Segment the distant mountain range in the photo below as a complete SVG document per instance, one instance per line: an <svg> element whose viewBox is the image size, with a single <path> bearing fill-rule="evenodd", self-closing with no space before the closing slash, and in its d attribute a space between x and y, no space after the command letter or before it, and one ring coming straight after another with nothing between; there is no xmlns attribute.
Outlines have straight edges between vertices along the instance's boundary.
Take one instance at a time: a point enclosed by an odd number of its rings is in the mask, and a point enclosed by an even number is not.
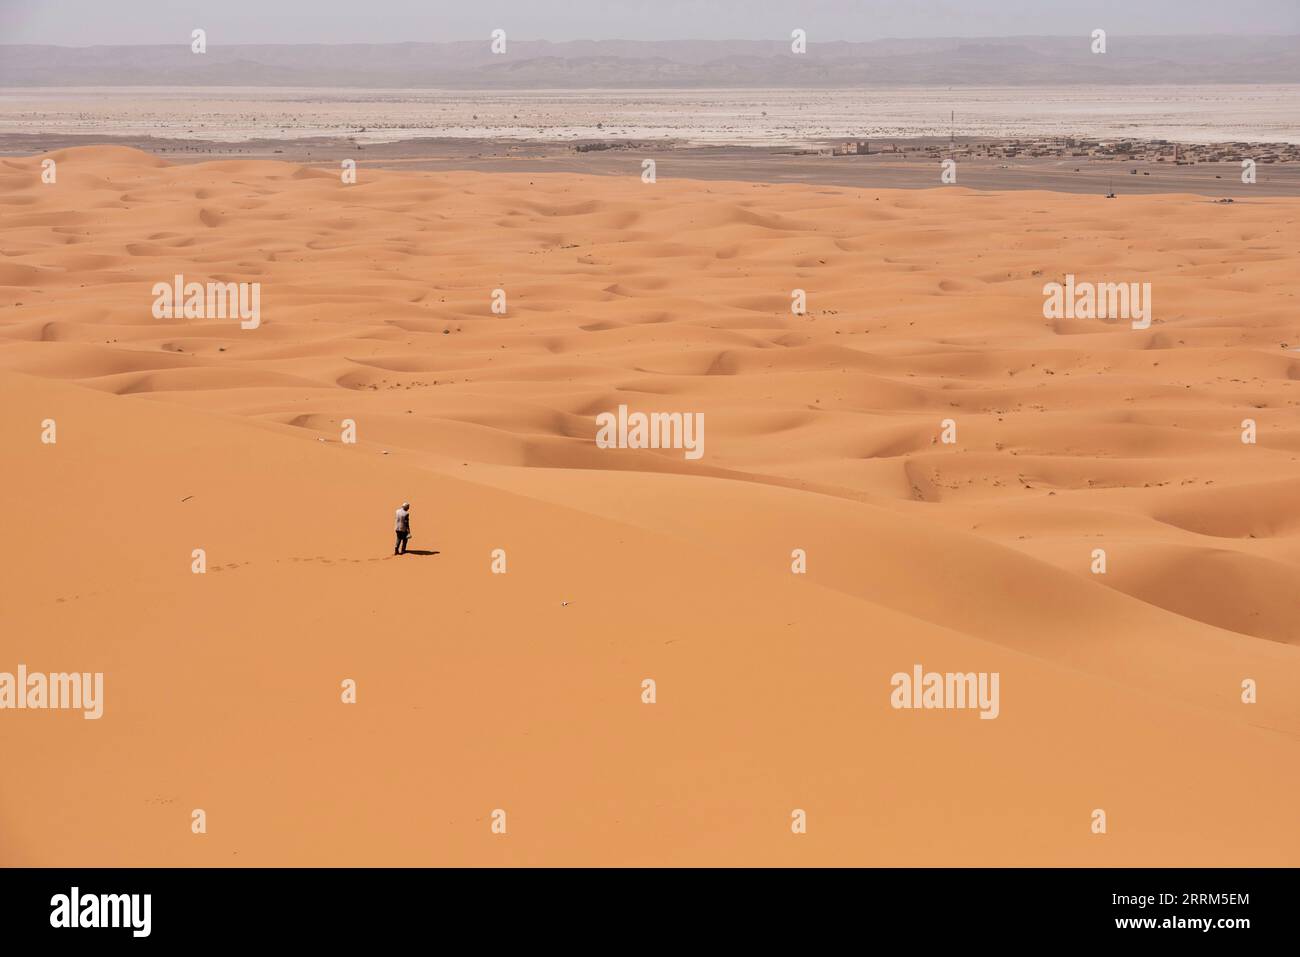
<svg viewBox="0 0 1300 957"><path fill-rule="evenodd" d="M903 85L930 86L1121 84L1243 84L1300 83L1300 36L1272 37L1225 36L1139 37L1110 35L1106 54L1092 54L1089 36L964 39L897 39L868 42L809 42L805 54L792 54L789 41L509 41L506 55L491 54L488 40L436 43L309 45L224 45L210 35L206 54L192 54L189 45L64 47L29 45L0 45L0 86L267 86L490 89L607 88L827 88Z"/></svg>

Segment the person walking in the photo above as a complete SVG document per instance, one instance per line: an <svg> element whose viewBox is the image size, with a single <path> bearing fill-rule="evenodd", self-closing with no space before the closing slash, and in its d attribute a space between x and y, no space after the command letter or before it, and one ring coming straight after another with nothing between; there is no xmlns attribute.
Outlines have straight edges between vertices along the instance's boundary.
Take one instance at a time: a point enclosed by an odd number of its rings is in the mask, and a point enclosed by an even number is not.
<svg viewBox="0 0 1300 957"><path fill-rule="evenodd" d="M410 535L410 503L404 503L396 510L395 523L396 540L394 550L394 555L406 553L407 545Z"/></svg>

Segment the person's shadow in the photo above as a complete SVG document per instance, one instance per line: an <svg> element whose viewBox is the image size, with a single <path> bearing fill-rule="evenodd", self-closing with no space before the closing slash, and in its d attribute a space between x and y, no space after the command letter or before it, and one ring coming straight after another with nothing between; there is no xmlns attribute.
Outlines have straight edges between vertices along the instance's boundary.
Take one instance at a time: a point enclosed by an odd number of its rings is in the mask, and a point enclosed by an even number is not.
<svg viewBox="0 0 1300 957"><path fill-rule="evenodd" d="M440 551L434 550L407 549L403 554L422 556L430 556L439 555Z"/></svg>

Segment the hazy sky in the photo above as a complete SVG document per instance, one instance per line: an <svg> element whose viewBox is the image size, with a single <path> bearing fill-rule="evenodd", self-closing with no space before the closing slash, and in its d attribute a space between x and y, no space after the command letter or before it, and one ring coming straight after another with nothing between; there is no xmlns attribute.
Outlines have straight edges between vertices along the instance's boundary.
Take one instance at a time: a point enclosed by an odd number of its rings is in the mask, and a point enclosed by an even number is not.
<svg viewBox="0 0 1300 957"><path fill-rule="evenodd" d="M0 0L0 43L42 43L68 45L187 43L192 28L206 28L210 43L322 43L472 40L487 38L493 28L504 28L511 39L785 39L796 25L808 31L809 41L836 39L860 41L891 37L1075 35L1100 27L1112 34L1300 34L1300 0L783 0L425 0L37 0Z"/></svg>

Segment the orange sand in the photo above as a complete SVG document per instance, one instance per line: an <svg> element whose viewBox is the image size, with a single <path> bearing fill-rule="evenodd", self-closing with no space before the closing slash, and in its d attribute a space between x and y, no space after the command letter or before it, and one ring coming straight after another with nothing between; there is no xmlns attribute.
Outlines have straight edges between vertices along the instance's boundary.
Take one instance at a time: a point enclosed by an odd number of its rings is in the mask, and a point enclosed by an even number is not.
<svg viewBox="0 0 1300 957"><path fill-rule="evenodd" d="M0 710L0 864L943 864L1300 865L1300 476L1299 200L1262 199L1225 206L1187 195L1103 199L1036 192L890 191L678 181L550 175L361 173L355 186L327 173L263 161L174 166L124 148L56 152L57 184L40 183L40 157L0 161L0 472L4 480L0 670L104 671L105 714ZM1153 283L1155 325L1042 318L1042 283L1064 275ZM932 670L1000 672L1001 715L892 709L889 676L919 663ZM705 455L596 448L595 415L618 408L706 413ZM261 282L262 323L153 319L151 285L185 279ZM438 554L391 557L392 510L412 501L413 548ZM791 289L808 290L808 316L790 315ZM938 442L942 419L957 421L957 445ZM191 574L192 549L207 549L209 573ZM791 834L792 809L807 811L808 834ZM339 442L344 418L357 421L358 444ZM1245 417L1258 420L1258 444L1241 443ZM790 573L794 548L807 550L807 575ZM1107 811L1107 834L1090 833L1093 808ZM1240 702L1244 678L1258 682L1258 704ZM206 810L208 833L191 834L192 809ZM339 701L344 678L358 682L356 705ZM508 834L490 833L495 808L507 810ZM507 290L508 315L490 311L496 287ZM508 574L490 572L495 548L507 551ZM45 418L57 421L57 444L39 441ZM657 703L640 701L645 677L657 681ZM1089 572L1099 546L1109 573Z"/></svg>

